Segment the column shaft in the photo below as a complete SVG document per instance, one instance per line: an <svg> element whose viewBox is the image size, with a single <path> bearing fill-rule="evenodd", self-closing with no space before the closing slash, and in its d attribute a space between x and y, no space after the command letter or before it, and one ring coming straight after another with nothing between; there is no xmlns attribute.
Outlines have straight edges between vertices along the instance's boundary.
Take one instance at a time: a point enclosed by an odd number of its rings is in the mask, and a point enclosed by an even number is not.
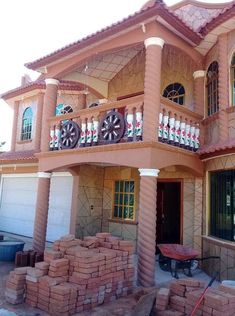
<svg viewBox="0 0 235 316"><path fill-rule="evenodd" d="M161 77L162 47L159 45L150 45L146 47L145 79L144 84L144 106L143 137L143 141L157 141L158 118L160 109L160 100L161 90L160 92Z"/></svg>
<svg viewBox="0 0 235 316"><path fill-rule="evenodd" d="M11 147L11 151L15 151L15 147L17 139L17 129L19 125L18 126L18 121L19 105L19 101L15 101L14 104L14 110L13 125L12 132Z"/></svg>
<svg viewBox="0 0 235 316"><path fill-rule="evenodd" d="M46 88L44 99L43 109L42 116L42 120L41 141L41 151L46 152L44 151L48 151L49 147L50 131L50 125L47 119L55 115L55 111L57 102L57 97L58 85L53 83L47 83ZM47 80L51 80L53 79L49 79Z"/></svg>
<svg viewBox="0 0 235 316"><path fill-rule="evenodd" d="M153 286L154 284L155 266L156 262L155 258L156 242L156 196L157 192L156 187L156 177L150 177L142 176L140 180L140 195L138 225L138 279L141 286L148 287Z"/></svg>
<svg viewBox="0 0 235 316"><path fill-rule="evenodd" d="M45 248L46 234L47 229L48 211L49 204L50 182L50 178L45 178L39 177L38 180L38 189L37 193L36 210L34 225L33 246L34 251L43 252Z"/></svg>

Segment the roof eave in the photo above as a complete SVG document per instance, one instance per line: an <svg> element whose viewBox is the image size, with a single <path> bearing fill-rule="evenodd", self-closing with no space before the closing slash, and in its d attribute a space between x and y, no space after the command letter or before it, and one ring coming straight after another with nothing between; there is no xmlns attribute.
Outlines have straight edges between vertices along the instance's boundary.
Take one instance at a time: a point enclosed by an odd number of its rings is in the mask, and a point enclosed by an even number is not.
<svg viewBox="0 0 235 316"><path fill-rule="evenodd" d="M81 40L59 50L38 60L25 64L26 67L33 70L37 70L48 65L56 60L71 54L75 51L89 46L111 36L115 33L117 33L134 25L138 25L148 19L156 15L160 15L162 18L166 19L169 24L173 24L173 26L179 30L184 36L189 38L191 42L194 42L196 47L202 39L202 37L191 29L183 22L176 16L166 8L164 4L160 3L156 3L154 6L138 12L122 21L108 27L100 31Z"/></svg>

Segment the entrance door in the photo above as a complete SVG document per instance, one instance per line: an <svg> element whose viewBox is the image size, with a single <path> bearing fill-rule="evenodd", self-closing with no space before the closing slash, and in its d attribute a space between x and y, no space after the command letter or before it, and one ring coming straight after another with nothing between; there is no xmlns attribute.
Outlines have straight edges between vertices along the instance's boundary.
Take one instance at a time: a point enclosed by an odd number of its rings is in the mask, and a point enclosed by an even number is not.
<svg viewBox="0 0 235 316"><path fill-rule="evenodd" d="M162 243L181 243L181 182L165 182L157 181L157 209L156 242L157 244Z"/></svg>

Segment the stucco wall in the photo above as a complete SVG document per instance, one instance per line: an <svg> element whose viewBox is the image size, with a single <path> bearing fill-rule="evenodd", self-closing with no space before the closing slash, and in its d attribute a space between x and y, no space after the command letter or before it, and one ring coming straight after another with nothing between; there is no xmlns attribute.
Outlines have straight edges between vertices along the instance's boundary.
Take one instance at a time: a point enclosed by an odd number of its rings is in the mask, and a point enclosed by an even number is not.
<svg viewBox="0 0 235 316"><path fill-rule="evenodd" d="M33 98L28 98L21 101L20 100L19 107L18 118L17 125L16 142L15 151L31 150L35 148L35 133L36 129L35 128L36 124L37 108L37 97L31 97ZM32 136L30 141L21 141L21 140L22 120L24 111L29 107L31 107L33 112L32 131Z"/></svg>
<svg viewBox="0 0 235 316"><path fill-rule="evenodd" d="M217 117L216 119L212 119L206 124L205 133L205 139L204 137L205 145L216 144L219 140L219 120Z"/></svg>
<svg viewBox="0 0 235 316"><path fill-rule="evenodd" d="M73 109L74 113L75 112L79 110L84 108L83 105L83 95L79 94L58 94L57 99L57 104L61 104L62 103L68 105L70 105Z"/></svg>
<svg viewBox="0 0 235 316"><path fill-rule="evenodd" d="M162 93L169 84L177 82L181 83L184 87L186 92L185 95L185 106L193 110L193 72L197 69L195 64L188 56L178 49L169 45L165 45L163 49L162 66L162 72L161 89ZM144 81L145 59L145 55L144 51L142 51L128 63L109 83L109 99L115 99L118 97L134 93L144 91Z"/></svg>

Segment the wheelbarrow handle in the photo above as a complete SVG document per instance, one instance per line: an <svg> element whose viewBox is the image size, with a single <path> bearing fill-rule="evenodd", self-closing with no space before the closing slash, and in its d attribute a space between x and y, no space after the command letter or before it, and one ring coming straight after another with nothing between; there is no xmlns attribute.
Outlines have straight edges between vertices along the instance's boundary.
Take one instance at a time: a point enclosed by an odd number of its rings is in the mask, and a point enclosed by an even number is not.
<svg viewBox="0 0 235 316"><path fill-rule="evenodd" d="M193 310L190 315L190 316L194 316L203 299L205 295L209 289L212 285L214 281L215 281L218 274L217 272L213 278L212 278L203 292L197 302Z"/></svg>

